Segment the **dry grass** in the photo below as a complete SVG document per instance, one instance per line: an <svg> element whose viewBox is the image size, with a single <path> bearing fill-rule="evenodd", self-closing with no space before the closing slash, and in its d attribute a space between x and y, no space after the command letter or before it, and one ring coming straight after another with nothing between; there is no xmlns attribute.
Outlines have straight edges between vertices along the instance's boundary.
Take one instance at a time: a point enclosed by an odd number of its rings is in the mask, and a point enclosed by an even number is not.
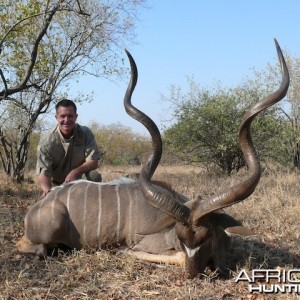
<svg viewBox="0 0 300 300"><path fill-rule="evenodd" d="M257 237L245 239L234 238L232 250L228 255L231 269L229 279L222 279L209 270L200 278L186 279L184 270L178 266L160 265L139 261L127 256L117 254L113 251L78 251L68 254L59 251L57 256L37 261L31 256L20 255L15 248L15 243L22 234L24 216L28 207L35 202L39 194L36 184L25 183L21 186L14 185L1 176L0 207L0 241L1 245L0 260L1 271L0 276L0 299L111 299L300 299L300 295L291 294L263 295L249 294L247 283L235 283L234 279L241 269L264 268L300 268L300 232L299 228L300 204L300 177L296 174L267 172L263 174L262 179L255 193L246 201L226 210L256 232ZM185 194L190 198L195 198L199 193L204 197L232 184L244 176L242 172L230 178L209 175L199 168L183 167L166 167L160 166L154 179L163 180L171 184L174 189ZM134 168L102 168L102 174L105 181L129 173L139 172Z"/></svg>

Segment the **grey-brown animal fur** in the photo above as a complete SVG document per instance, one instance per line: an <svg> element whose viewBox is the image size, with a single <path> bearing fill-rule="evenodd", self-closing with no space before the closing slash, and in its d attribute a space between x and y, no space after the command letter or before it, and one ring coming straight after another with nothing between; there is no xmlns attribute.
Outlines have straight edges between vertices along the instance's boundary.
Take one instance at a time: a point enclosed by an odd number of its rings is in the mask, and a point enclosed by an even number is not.
<svg viewBox="0 0 300 300"><path fill-rule="evenodd" d="M130 253L142 259L157 262L170 262L185 265L188 275L192 277L202 272L207 265L212 262L216 267L223 264L230 244L230 234L248 235L250 232L237 221L223 212L223 208L232 205L245 199L252 194L259 181L261 173L260 164L251 140L250 127L253 120L258 113L281 100L286 94L289 84L289 74L279 46L275 40L277 50L283 73L281 86L276 92L253 106L245 115L242 121L239 133L239 142L247 164L249 175L246 180L216 195L210 199L188 200L183 196L163 185L150 181L160 160L162 147L160 134L156 126L149 117L131 105L131 97L137 81L137 71L135 63L131 55L127 52L130 61L132 76L124 100L124 104L128 114L146 126L152 138L153 152L149 157L148 162L143 165L139 179L135 180L125 178L107 183L94 183L86 181L77 181L54 189L43 199L34 204L27 213L25 219L25 234L17 245L19 251L25 253L33 253L39 256L46 256L47 248L60 243L76 249L87 247L99 248L127 246Z"/></svg>

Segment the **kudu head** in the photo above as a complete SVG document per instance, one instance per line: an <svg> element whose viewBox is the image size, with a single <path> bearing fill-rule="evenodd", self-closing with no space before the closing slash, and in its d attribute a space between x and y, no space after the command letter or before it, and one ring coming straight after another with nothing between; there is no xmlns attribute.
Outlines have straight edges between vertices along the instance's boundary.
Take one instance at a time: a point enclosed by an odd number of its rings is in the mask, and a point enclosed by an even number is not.
<svg viewBox="0 0 300 300"><path fill-rule="evenodd" d="M278 90L272 94L260 101L245 113L239 129L239 144L243 153L245 161L248 167L248 175L246 179L239 183L207 199L198 198L187 202L183 204L177 199L181 198L166 188L159 187L151 182L151 178L160 161L162 149L162 142L159 130L152 120L146 115L134 107L131 103L131 97L137 81L137 67L130 53L126 50L131 66L131 80L128 86L124 100L124 104L128 114L144 125L151 134L153 153L149 156L148 161L143 167L139 178L145 197L149 203L173 217L176 221L176 233L182 248L186 255L186 268L190 277L194 277L198 273L202 273L207 265L213 260L216 264L224 258L219 256L225 256L229 242L228 236L232 234L244 235L248 235L249 231L233 218L223 212L222 209L244 200L253 193L260 179L261 173L260 163L251 138L251 124L255 117L263 110L273 105L285 97L289 86L289 73L283 55L279 46L275 38L275 43L282 73L282 81Z"/></svg>

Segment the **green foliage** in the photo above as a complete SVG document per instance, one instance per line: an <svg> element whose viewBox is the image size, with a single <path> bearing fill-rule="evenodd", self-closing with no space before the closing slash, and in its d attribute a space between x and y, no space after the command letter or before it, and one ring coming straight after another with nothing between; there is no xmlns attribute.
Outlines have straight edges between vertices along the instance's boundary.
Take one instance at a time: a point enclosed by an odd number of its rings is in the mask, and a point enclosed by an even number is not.
<svg viewBox="0 0 300 300"><path fill-rule="evenodd" d="M40 134L36 132L33 132L30 137L30 140L28 152L28 158L26 164L26 170L35 170L36 166L37 156L37 149L40 138Z"/></svg>
<svg viewBox="0 0 300 300"><path fill-rule="evenodd" d="M148 137L143 136L133 132L130 128L123 126L119 124L114 124L107 126L100 125L94 121L90 126L95 136L96 140L101 152L103 153L103 159L102 163L110 165L126 165L130 164L135 165L145 161L151 150L151 142Z"/></svg>
<svg viewBox="0 0 300 300"><path fill-rule="evenodd" d="M227 174L231 174L233 170L238 170L245 165L242 152L238 143L238 132L241 121L246 109L253 103L257 102L260 98L260 93L256 90L245 89L244 87L239 87L232 89L217 88L209 91L200 89L193 80L190 84L190 89L187 95L178 96L173 103L177 103L174 112L174 116L176 123L164 132L164 140L167 146L168 150L177 155L177 157L186 163L203 163L208 166L214 164L218 166ZM274 148L277 148L284 136L286 123L277 113L278 109L276 107L258 116L252 127L252 134L256 147L261 159L271 156L275 159L278 155L279 151L275 155Z"/></svg>

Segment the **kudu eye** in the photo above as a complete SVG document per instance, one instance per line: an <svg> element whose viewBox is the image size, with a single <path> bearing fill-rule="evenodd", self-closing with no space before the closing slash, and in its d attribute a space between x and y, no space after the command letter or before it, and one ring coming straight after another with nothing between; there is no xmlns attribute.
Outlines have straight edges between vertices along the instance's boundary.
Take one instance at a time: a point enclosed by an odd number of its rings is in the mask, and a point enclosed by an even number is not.
<svg viewBox="0 0 300 300"><path fill-rule="evenodd" d="M212 226L198 226L195 230L195 240L197 240L197 242L202 244L204 242L212 236L212 232L213 232Z"/></svg>

